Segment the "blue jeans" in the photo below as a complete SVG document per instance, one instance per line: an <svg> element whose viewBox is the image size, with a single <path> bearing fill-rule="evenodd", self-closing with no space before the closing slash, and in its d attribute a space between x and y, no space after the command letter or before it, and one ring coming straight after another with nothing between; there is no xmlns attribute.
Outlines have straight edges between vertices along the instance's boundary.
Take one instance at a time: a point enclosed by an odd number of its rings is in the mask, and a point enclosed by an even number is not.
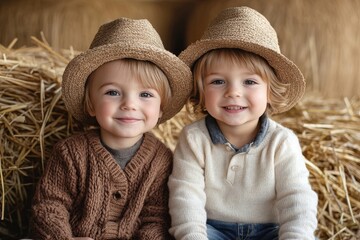
<svg viewBox="0 0 360 240"><path fill-rule="evenodd" d="M279 225L273 223L259 224L243 224L213 220L207 219L207 234L209 240L278 240Z"/></svg>

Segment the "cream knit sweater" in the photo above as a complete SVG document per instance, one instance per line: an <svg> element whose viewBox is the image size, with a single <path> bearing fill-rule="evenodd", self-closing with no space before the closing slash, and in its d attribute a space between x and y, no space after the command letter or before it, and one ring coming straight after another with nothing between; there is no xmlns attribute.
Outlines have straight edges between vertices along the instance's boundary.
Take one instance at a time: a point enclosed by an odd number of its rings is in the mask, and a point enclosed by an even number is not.
<svg viewBox="0 0 360 240"><path fill-rule="evenodd" d="M32 237L37 240L42 239L72 239L72 237L90 237L97 240L108 239L169 239L168 229L170 221L168 214L168 194L167 181L172 167L172 152L150 133L145 134L142 145L123 171L111 155L102 145L97 132L92 131L84 134L73 136L56 144L53 152L47 163L46 169L35 194L32 208L33 216Z"/></svg>
<svg viewBox="0 0 360 240"><path fill-rule="evenodd" d="M248 152L237 154L225 144L212 144L204 119L202 119L184 128L180 135L178 145L175 151L173 171L169 179L170 199L169 203L172 222L171 232L177 239L195 240L206 239L206 219L211 219L230 222L245 223L276 223L280 225L279 239L314 239L314 234L317 224L317 195L311 188L308 179L308 172L297 137L292 131L269 119L269 128L263 141L256 147L251 147Z"/></svg>

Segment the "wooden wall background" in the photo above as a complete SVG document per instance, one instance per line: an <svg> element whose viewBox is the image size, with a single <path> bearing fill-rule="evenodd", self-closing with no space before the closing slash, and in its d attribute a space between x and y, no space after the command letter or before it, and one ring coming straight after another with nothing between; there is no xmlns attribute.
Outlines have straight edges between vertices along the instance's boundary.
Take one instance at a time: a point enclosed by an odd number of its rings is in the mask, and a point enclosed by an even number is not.
<svg viewBox="0 0 360 240"><path fill-rule="evenodd" d="M72 47L76 50L82 51L87 49L94 35L101 24L121 16L133 18L148 18L160 34L167 49L177 54L191 42L199 38L209 22L215 15L225 7L245 5L252 7L266 16L278 32L279 39L282 52L295 62L303 72L307 80L308 92L313 92L328 97L341 97L358 95L360 88L359 80L360 72L360 10L360 1L354 0L291 0L273 0L269 1L255 0L113 0L66 0L62 1L50 0L2 0L0 4L0 44L7 46L14 38L18 38L17 47L24 45L31 45L30 36L39 36L41 30L49 42L55 49Z"/></svg>

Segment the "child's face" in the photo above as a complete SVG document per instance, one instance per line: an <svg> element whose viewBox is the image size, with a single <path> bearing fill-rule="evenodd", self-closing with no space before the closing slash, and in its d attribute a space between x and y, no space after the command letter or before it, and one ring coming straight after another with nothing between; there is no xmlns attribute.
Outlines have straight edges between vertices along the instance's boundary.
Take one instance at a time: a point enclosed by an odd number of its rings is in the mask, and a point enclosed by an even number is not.
<svg viewBox="0 0 360 240"><path fill-rule="evenodd" d="M162 114L160 108L161 98L157 91L151 88L144 88L141 81L133 76L128 68L124 68L120 61L113 61L103 65L94 72L89 80L90 105L89 114L97 119L101 129L101 137L103 142L110 147L114 149L118 149L130 147L134 144L142 137L143 133L147 132L154 128Z"/></svg>
<svg viewBox="0 0 360 240"><path fill-rule="evenodd" d="M204 79L204 89L205 107L208 113L216 119L224 135L240 129L248 130L255 129L257 126L259 118L266 110L268 100L267 91L268 87L267 84L260 76L248 71L246 68L231 64L224 61L215 65L211 68L211 72L208 72Z"/></svg>

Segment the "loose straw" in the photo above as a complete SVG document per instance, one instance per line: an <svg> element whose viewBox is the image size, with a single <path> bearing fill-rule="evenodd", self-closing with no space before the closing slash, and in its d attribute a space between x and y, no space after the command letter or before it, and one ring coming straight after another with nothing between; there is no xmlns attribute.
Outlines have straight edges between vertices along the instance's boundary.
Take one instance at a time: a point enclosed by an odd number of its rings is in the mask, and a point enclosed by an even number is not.
<svg viewBox="0 0 360 240"><path fill-rule="evenodd" d="M72 49L56 52L43 40L32 38L36 47L13 49L14 42L7 47L0 46L0 147L1 215L0 234L4 235L9 234L9 229L27 229L27 210L25 206L29 206L34 188L41 174L52 147L56 142L80 130L81 126L69 116L61 98L61 77L66 64L76 53ZM318 209L318 227L315 235L320 239L360 239L360 97L356 96L344 98L330 99L310 95L306 97L291 110L283 114L273 116L274 120L293 130L299 138L306 161L306 165L310 172L309 181L319 198ZM174 117L151 131L171 149L174 150L180 133L184 126L193 121L184 108Z"/></svg>

